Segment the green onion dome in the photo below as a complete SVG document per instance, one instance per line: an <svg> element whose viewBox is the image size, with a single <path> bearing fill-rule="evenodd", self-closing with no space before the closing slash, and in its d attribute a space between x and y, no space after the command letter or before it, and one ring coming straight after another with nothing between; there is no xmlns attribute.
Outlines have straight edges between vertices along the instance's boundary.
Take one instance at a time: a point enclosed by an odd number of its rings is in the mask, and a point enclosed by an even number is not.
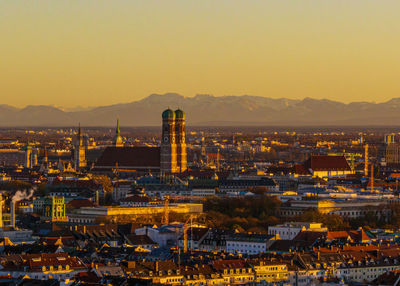
<svg viewBox="0 0 400 286"><path fill-rule="evenodd" d="M185 112L179 109L178 108L175 112L175 115L177 119L185 119Z"/></svg>
<svg viewBox="0 0 400 286"><path fill-rule="evenodd" d="M175 113L170 109L165 110L162 114L162 118L165 119L174 119L175 117Z"/></svg>

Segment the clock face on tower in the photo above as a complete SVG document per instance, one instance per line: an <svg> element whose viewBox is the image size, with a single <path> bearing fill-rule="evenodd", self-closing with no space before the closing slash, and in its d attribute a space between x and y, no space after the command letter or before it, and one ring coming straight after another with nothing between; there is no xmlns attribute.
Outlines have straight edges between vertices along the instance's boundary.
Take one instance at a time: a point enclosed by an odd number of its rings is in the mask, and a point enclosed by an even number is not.
<svg viewBox="0 0 400 286"><path fill-rule="evenodd" d="M164 142L168 142L168 137L166 135L164 138Z"/></svg>

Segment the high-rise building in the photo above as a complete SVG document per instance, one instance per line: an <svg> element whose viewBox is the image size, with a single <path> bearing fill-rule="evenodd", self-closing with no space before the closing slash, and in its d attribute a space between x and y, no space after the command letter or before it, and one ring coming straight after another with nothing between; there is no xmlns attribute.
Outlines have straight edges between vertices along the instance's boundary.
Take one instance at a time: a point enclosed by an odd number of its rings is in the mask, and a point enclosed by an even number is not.
<svg viewBox="0 0 400 286"><path fill-rule="evenodd" d="M400 162L400 143L396 142L395 139L395 134L391 133L393 134L386 134L384 137L384 141L385 145L382 146L385 147L381 149L383 149L386 163L391 164L399 164Z"/></svg>
<svg viewBox="0 0 400 286"><path fill-rule="evenodd" d="M399 164L400 162L400 143L392 142L394 143L387 144L386 146L385 155L386 163L391 164Z"/></svg>
<svg viewBox="0 0 400 286"><path fill-rule="evenodd" d="M395 143L395 134L391 133L393 134L386 134L384 137L384 141L386 144L390 144Z"/></svg>
<svg viewBox="0 0 400 286"><path fill-rule="evenodd" d="M83 143L83 137L81 131L81 127L79 126L77 139L76 139L74 147L74 157L75 169L83 168L87 166L86 157L86 148L84 144Z"/></svg>
<svg viewBox="0 0 400 286"><path fill-rule="evenodd" d="M160 172L163 174L171 174L177 172L177 148L176 139L175 120L176 116L174 111L170 109L166 109L162 114L162 139L160 149Z"/></svg>
<svg viewBox="0 0 400 286"><path fill-rule="evenodd" d="M176 135L177 157L177 172L184 172L187 168L187 149L186 144L185 123L185 114L183 110L177 109L175 112L175 131Z"/></svg>

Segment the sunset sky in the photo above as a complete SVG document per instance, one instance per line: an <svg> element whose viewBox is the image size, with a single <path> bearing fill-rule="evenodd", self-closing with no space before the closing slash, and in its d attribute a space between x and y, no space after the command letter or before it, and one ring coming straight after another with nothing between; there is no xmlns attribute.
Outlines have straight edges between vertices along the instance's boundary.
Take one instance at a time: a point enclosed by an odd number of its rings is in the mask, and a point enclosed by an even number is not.
<svg viewBox="0 0 400 286"><path fill-rule="evenodd" d="M0 1L0 104L23 106L30 104L48 104L60 106L92 106L134 101L153 93L175 92L187 96L206 93L217 96L246 94L259 96L296 98L313 97L344 101L372 101L381 102L400 95L400 0L332 0L328 1L264 0L215 0L105 1L97 0L73 1L69 0L33 1Z"/></svg>

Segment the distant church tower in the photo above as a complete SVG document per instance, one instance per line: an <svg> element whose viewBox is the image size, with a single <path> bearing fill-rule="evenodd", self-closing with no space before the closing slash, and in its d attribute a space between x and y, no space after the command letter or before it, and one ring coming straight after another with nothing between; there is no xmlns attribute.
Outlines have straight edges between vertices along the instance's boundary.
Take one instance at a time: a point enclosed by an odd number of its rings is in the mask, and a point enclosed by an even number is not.
<svg viewBox="0 0 400 286"><path fill-rule="evenodd" d="M170 109L166 109L162 114L162 138L160 150L160 170L162 174L169 174L177 172L177 149L175 131L175 112Z"/></svg>
<svg viewBox="0 0 400 286"><path fill-rule="evenodd" d="M185 124L185 114L182 110L178 109L175 112L175 130L176 134L177 154L177 172L184 172L187 168L187 149L186 145Z"/></svg>
<svg viewBox="0 0 400 286"><path fill-rule="evenodd" d="M116 135L115 136L113 142L114 147L123 147L124 145L122 136L120 135L119 120L117 119Z"/></svg>
<svg viewBox="0 0 400 286"><path fill-rule="evenodd" d="M26 148L25 146L25 164L24 164L26 168L30 168L29 169L33 167L33 152L32 147L28 141Z"/></svg>
<svg viewBox="0 0 400 286"><path fill-rule="evenodd" d="M78 134L77 139L75 142L74 151L74 155L75 169L83 168L87 166L85 155L85 147L83 143L83 137L81 131L81 127L79 126Z"/></svg>

